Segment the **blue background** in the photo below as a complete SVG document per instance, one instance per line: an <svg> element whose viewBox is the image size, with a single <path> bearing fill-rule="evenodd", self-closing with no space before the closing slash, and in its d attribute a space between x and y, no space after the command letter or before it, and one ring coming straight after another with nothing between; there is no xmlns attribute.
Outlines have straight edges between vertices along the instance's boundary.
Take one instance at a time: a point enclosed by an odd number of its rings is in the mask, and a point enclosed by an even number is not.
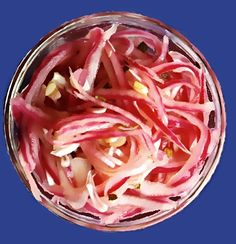
<svg viewBox="0 0 236 244"><path fill-rule="evenodd" d="M90 13L109 10L129 11L139 13L159 19L178 30L194 43L203 53L215 71L221 83L226 103L228 124L227 131L227 139L221 161L211 181L197 199L183 211L174 217L160 224L140 231L124 233L107 233L91 230L73 225L57 217L36 202L20 180L11 163L7 154L4 141L2 127L1 129L0 150L1 154L0 173L0 243L58 243L89 243L93 241L112 244L117 243L145 242L162 243L192 243L236 243L235 231L236 207L235 175L236 169L235 154L236 150L235 137L235 106L236 96L234 91L235 83L235 41L236 33L235 29L236 17L233 1L204 1L199 0L191 1L152 1L146 0L108 1L73 1L69 0L63 1L15 1L9 0L0 2L0 21L1 25L0 46L0 77L1 85L0 94L2 107L7 87L15 69L28 50L35 45L42 36L67 20ZM1 126L3 124L1 115Z"/></svg>

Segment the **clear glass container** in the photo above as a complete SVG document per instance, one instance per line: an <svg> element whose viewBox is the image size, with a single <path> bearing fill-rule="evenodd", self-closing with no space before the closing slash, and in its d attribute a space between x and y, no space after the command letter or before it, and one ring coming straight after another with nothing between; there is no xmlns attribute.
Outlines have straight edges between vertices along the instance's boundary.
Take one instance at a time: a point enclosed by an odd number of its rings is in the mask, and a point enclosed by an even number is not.
<svg viewBox="0 0 236 244"><path fill-rule="evenodd" d="M122 12L108 12L104 13L99 13L83 17L67 22L41 39L39 43L28 53L19 65L11 81L6 95L4 112L5 120L5 137L10 157L20 177L28 189L30 190L29 184L23 169L19 161L18 152L17 128L14 123L11 111L10 104L11 99L13 98L26 87L35 69L49 52L55 48L65 43L85 35L90 28L97 26L104 27L114 22L118 22L129 27L133 27L146 30L160 37L167 35L170 40L170 44L189 58L194 63L196 62L202 65L205 71L208 86L216 107L215 116L215 123L221 130L218 140L218 145L208 158L204 168L201 173L201 177L199 181L186 196L180 200L178 206L174 209L166 211L151 212L146 215L141 215L126 221L122 221L118 224L104 225L100 224L99 219L95 216L86 215L68 208L60 205L56 205L51 201L49 196L42 191L42 204L48 209L59 216L76 224L99 230L108 231L125 231L141 229L158 223L166 219L179 212L195 199L210 179L216 168L219 162L225 138L226 117L225 112L224 102L219 82L210 66L204 57L197 48L192 45L186 38L176 31L157 20L137 14Z"/></svg>

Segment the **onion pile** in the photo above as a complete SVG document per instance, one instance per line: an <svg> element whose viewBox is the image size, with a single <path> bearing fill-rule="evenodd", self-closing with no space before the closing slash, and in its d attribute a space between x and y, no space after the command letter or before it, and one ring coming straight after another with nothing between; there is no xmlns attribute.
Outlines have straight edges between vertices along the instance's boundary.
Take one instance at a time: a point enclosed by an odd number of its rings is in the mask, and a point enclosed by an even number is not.
<svg viewBox="0 0 236 244"><path fill-rule="evenodd" d="M179 51L170 48L168 36L160 38L146 31L117 24L104 28L94 27L85 36L60 46L48 54L35 71L29 84L24 91L12 100L11 105L15 122L19 130L19 159L28 179L35 198L40 201L43 192L48 194L53 202L79 212L88 213L99 218L102 224L112 224L131 219L147 213L173 209L198 181L207 158L217 143L217 129L214 124L215 107L207 87L204 69L201 65L195 64L185 55Z"/></svg>

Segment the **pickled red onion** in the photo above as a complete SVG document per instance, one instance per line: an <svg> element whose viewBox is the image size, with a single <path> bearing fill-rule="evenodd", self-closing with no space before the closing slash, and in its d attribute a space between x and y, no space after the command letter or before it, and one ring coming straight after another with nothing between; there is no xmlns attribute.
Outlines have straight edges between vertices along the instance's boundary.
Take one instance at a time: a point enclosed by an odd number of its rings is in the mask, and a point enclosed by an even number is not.
<svg viewBox="0 0 236 244"><path fill-rule="evenodd" d="M89 213L100 218L102 224L116 223L139 214L169 210L176 207L178 203L197 183L201 176L201 170L217 143L218 130L217 126L207 127L209 114L215 111L214 100L207 97L204 69L193 64L189 58L175 50L170 50L168 35L162 39L146 31L115 24L108 28L93 27L84 37L58 47L46 56L34 73L28 87L12 101L12 112L19 131L19 159L27 177L32 191L37 200L41 200L41 193L37 186L38 184L46 192L53 195L52 201L56 204L66 205L75 211ZM51 75L56 72L65 82L57 84Z"/></svg>

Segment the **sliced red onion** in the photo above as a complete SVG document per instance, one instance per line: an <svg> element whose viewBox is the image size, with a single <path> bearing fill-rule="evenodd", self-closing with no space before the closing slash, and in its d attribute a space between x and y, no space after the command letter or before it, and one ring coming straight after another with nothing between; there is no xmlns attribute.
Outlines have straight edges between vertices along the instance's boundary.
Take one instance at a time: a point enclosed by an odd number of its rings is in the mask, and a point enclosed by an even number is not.
<svg viewBox="0 0 236 244"><path fill-rule="evenodd" d="M39 202L42 197L37 185L41 186L43 190L53 196L51 201L56 205L63 205L74 210L94 215L100 219L100 224L115 224L128 218L153 211L166 211L177 207L180 199L184 198L196 185L201 177L201 170L207 158L216 147L219 137L219 128L214 123L208 127L209 115L215 120L215 105L207 96L204 68L195 64L186 56L172 49L167 36L162 39L146 31L115 24L108 28L93 27L86 36L57 48L47 55L34 73L30 83L22 93L11 101L12 111L19 133L19 159L34 196ZM60 80L55 89L49 85L56 79ZM59 92L59 96L53 95L54 91ZM54 77L50 80L53 73Z"/></svg>
<svg viewBox="0 0 236 244"><path fill-rule="evenodd" d="M61 63L67 58L68 58L70 54L71 56L72 46L65 45L64 47L52 53L47 56L34 74L34 76L33 76L25 97L25 101L28 103L32 103L32 101L37 100L37 96L35 96L39 91L42 85L45 81L47 77L51 70Z"/></svg>
<svg viewBox="0 0 236 244"><path fill-rule="evenodd" d="M157 60L155 61L153 65L156 65L164 62L166 58L167 52L168 54L169 39L166 35L163 38L162 44L162 48L161 53Z"/></svg>
<svg viewBox="0 0 236 244"><path fill-rule="evenodd" d="M172 177L171 178L168 182L168 185L172 185L179 181L182 178L189 176L191 173L190 169L191 170L194 165L197 167L198 163L205 160L206 158L206 154L202 159L202 155L203 153L205 148L208 148L209 144L208 137L209 139L209 129L197 118L185 112L184 112L177 110L171 110L173 111L187 119L188 121L198 127L201 133L200 136L199 140L196 146L192 152L189 158L179 172Z"/></svg>
<svg viewBox="0 0 236 244"><path fill-rule="evenodd" d="M92 91L94 84L94 80L96 76L98 69L102 52L107 40L109 40L112 35L116 32L117 26L118 25L113 25L112 27L105 32L101 29L99 28L95 28L90 31L87 38L91 38L94 44L93 48L89 54L85 62L84 69L89 71L86 79L87 85L85 90L88 91Z"/></svg>
<svg viewBox="0 0 236 244"><path fill-rule="evenodd" d="M96 191L96 190L93 179L91 174L91 170L88 174L88 183L86 185L88 191L93 205L98 211L102 212L106 212L108 209L108 208L107 204L102 201L99 197Z"/></svg>
<svg viewBox="0 0 236 244"><path fill-rule="evenodd" d="M35 107L30 104L26 103L26 102L21 96L14 98L11 102L12 109L14 118L15 118L16 123L20 124L23 117L24 117L24 120L32 121L35 123L39 124L43 127L49 127L51 121L52 122L53 121L51 117L50 119L50 116L44 112L39 108Z"/></svg>
<svg viewBox="0 0 236 244"><path fill-rule="evenodd" d="M42 201L41 197L41 193L30 171L29 170L28 166L27 168L28 162L25 162L25 159L21 153L21 151L19 151L19 159L24 170L25 175L28 181L30 187L30 191L31 190L33 195L37 201L41 202Z"/></svg>

